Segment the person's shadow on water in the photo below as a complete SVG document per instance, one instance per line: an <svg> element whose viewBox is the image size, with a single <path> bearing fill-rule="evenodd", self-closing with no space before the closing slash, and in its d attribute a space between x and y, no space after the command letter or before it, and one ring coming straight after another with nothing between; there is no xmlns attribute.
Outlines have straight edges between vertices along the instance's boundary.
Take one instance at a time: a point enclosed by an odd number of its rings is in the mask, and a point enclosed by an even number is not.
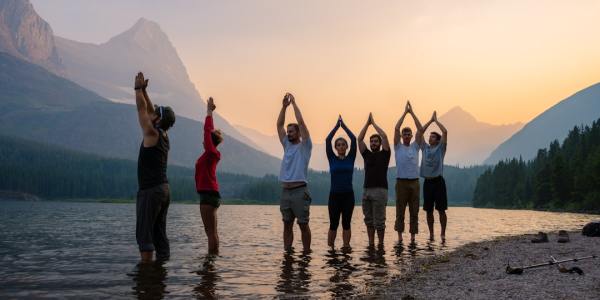
<svg viewBox="0 0 600 300"><path fill-rule="evenodd" d="M166 293L166 287L165 280L167 276L167 269L164 267L165 261L153 261L155 262L142 263L140 262L132 273L127 275L131 276L134 282L133 293L139 299L162 299Z"/></svg>
<svg viewBox="0 0 600 300"><path fill-rule="evenodd" d="M354 295L356 288L353 284L350 283L349 279L351 275L356 269L351 263L352 259L351 254L353 250L347 249L341 251L333 250L328 250L326 257L326 264L334 270L333 275L328 279L331 283L330 291L332 298L338 299L339 298L349 298Z"/></svg>
<svg viewBox="0 0 600 300"><path fill-rule="evenodd" d="M365 282L365 289L368 291L378 287L384 286L387 280L389 274L388 265L386 261L384 248L379 247L375 248L370 246L365 251L363 255L360 259L368 264L365 269L365 273L371 277L371 279Z"/></svg>
<svg viewBox="0 0 600 300"><path fill-rule="evenodd" d="M309 289L310 280L312 276L308 269L311 259L310 253L301 253L296 258L293 250L291 251L284 251L281 267L280 279L275 288L275 290L283 294L299 296L301 294L307 293Z"/></svg>
<svg viewBox="0 0 600 300"><path fill-rule="evenodd" d="M199 270L194 273L198 274L201 278L200 283L194 287L194 296L199 299L215 299L219 297L216 292L217 282L221 281L221 277L218 272L215 266L215 260L219 257L216 255L208 254L201 259L201 265Z"/></svg>

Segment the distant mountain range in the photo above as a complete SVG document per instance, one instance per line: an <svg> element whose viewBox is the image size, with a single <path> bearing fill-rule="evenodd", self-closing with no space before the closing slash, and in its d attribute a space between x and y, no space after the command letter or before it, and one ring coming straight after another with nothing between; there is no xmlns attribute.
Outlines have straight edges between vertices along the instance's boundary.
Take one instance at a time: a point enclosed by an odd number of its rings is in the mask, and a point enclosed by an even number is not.
<svg viewBox="0 0 600 300"><path fill-rule="evenodd" d="M205 108L174 48L166 36L155 23L142 19L130 30L100 46L79 43L57 38L58 43L67 48L64 66L56 48L50 26L38 16L28 0L3 0L0 5L0 83L3 108L0 112L0 123L8 134L64 146L73 149L111 157L136 159L141 136L132 106L107 100L103 95L120 95L128 95L133 100L132 79L139 68L148 67L150 80L150 96L154 102L173 106L179 117L171 135L174 147L169 161L174 164L191 167L202 150L201 137L202 123L185 118L186 113L195 115L195 119L202 119L205 113ZM226 139L220 149L225 156L219 168L236 173L260 176L269 173L278 173L279 160L251 147L252 143L222 118L217 117L215 123L226 133ZM80 85L63 78L77 78ZM95 87L95 93L86 89L86 85Z"/></svg>
<svg viewBox="0 0 600 300"><path fill-rule="evenodd" d="M136 107L132 105L112 102L68 80L53 74L42 68L4 53L0 53L0 101L3 105L0 115L0 124L5 134L103 156L136 160L142 136L137 119ZM259 176L278 172L280 161L228 136L219 149L224 155L219 167L221 171ZM202 151L202 123L182 117L178 117L175 126L169 133L172 146L169 159L171 164L193 168L195 161Z"/></svg>
<svg viewBox="0 0 600 300"><path fill-rule="evenodd" d="M457 106L440 116L439 119L448 130L449 141L448 150L445 159L446 163L452 165L476 165L481 164L494 148L509 137L523 126L522 122L504 125L493 125L476 120L474 116ZM423 123L428 120L424 119Z"/></svg>
<svg viewBox="0 0 600 300"><path fill-rule="evenodd" d="M565 139L569 131L576 126L589 125L595 120L600 117L600 83L597 83L576 93L553 106L539 115L523 127L523 128L497 147L485 161L486 164L494 164L503 159L521 157L525 160L529 160L535 157L538 149L546 148L552 141L557 140L561 141Z"/></svg>
<svg viewBox="0 0 600 300"><path fill-rule="evenodd" d="M154 103L172 106L176 114L195 120L203 120L206 109L205 104L189 77L186 69L175 48L157 23L141 18L131 28L102 44L83 43L62 38L56 36L56 47L66 69L66 77L79 84L115 102L133 104L135 100L134 94L131 86L133 78L138 71L143 71L150 80L150 95ZM220 129L229 135L257 149L257 146L217 113L214 118Z"/></svg>

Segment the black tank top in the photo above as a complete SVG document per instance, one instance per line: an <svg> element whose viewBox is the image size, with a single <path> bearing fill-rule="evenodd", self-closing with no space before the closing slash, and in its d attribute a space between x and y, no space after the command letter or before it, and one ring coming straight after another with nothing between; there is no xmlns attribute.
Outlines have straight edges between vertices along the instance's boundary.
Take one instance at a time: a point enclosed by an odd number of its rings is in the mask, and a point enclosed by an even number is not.
<svg viewBox="0 0 600 300"><path fill-rule="evenodd" d="M170 146L168 137L162 129L157 129L159 132L159 136L157 144L152 147L144 147L143 140L141 144L138 159L138 184L140 190L147 189L164 183L168 183L166 171L167 171L167 165L168 153Z"/></svg>

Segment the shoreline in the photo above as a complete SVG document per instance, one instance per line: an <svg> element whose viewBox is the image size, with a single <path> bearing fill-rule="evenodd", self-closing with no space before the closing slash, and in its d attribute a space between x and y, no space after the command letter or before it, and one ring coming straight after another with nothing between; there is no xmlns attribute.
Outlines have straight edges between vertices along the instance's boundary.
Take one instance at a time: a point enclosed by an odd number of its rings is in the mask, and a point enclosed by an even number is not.
<svg viewBox="0 0 600 300"><path fill-rule="evenodd" d="M569 231L570 243L557 243L557 232L548 232L550 242L537 244L531 243L532 234L499 237L491 240L466 244L452 251L430 257L421 257L412 262L403 270L403 274L391 279L385 287L366 295L365 298L407 299L504 299L508 298L525 299L600 299L600 258L564 263L567 268L578 266L584 271L584 275L560 273L556 265L527 270L521 275L506 274L505 269L508 261L512 267L548 262L551 255L559 260L600 254L600 238L582 236L580 231Z"/></svg>

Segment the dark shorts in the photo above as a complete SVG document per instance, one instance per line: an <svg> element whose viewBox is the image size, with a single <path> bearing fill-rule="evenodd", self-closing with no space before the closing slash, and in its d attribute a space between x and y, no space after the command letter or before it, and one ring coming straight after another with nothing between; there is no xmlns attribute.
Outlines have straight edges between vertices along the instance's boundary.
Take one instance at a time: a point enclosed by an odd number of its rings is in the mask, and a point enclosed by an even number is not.
<svg viewBox="0 0 600 300"><path fill-rule="evenodd" d="M209 205L215 207L213 208L218 208L220 205L221 200L220 202L221 197L219 192L217 191L198 191L198 192L200 199L200 205Z"/></svg>
<svg viewBox="0 0 600 300"><path fill-rule="evenodd" d="M340 216L342 220L342 228L345 230L349 230L351 227L351 220L355 204L355 197L353 192L344 192L340 193L330 193L329 196L328 208L330 221L330 230L337 230L339 226Z"/></svg>
<svg viewBox="0 0 600 300"><path fill-rule="evenodd" d="M431 212L434 208L439 211L443 211L447 210L448 206L447 199L447 194L445 181L443 177L439 176L431 179L425 179L424 183L423 192L424 201L423 208L426 211Z"/></svg>
<svg viewBox="0 0 600 300"><path fill-rule="evenodd" d="M166 222L167 214L170 202L170 194L169 185L166 183L146 189L138 191L136 203L136 239L139 247L139 251L145 252L156 251L156 257L159 259L167 259L170 255L170 247L166 232Z"/></svg>

